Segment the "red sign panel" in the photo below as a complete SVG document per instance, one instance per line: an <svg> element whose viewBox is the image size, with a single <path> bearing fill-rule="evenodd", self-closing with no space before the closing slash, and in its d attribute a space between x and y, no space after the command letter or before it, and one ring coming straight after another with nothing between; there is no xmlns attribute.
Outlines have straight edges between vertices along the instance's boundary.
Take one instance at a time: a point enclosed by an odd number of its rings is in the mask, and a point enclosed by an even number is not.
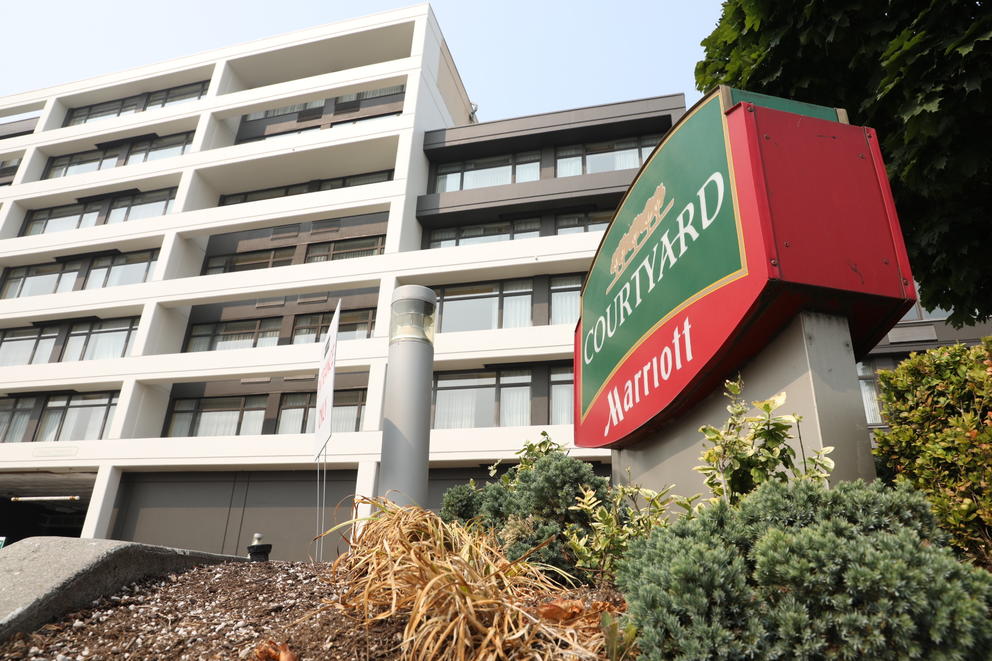
<svg viewBox="0 0 992 661"><path fill-rule="evenodd" d="M698 103L669 133L636 178L610 226L583 287L582 314L575 335L575 441L582 447L614 446L632 442L700 400L764 346L801 309L815 310L848 317L856 356L866 354L916 300L912 277L876 137L871 129L759 105L766 97L730 104L745 93L722 88ZM699 154L700 136L705 136L706 149L723 148L724 156L707 160Z"/></svg>

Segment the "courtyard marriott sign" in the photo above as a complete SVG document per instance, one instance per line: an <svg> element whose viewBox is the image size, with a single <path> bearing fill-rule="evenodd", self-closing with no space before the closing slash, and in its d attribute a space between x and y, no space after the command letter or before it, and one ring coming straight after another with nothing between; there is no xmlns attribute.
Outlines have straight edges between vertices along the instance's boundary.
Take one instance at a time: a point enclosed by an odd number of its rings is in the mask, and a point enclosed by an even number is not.
<svg viewBox="0 0 992 661"><path fill-rule="evenodd" d="M695 105L668 133L637 175L611 222L583 286L580 317L575 336L575 372L576 444L586 447L617 445L636 439L702 397L770 339L800 309L815 309L849 317L856 352L868 351L913 302L915 293L883 165L872 130L845 124L842 111L720 87Z"/></svg>

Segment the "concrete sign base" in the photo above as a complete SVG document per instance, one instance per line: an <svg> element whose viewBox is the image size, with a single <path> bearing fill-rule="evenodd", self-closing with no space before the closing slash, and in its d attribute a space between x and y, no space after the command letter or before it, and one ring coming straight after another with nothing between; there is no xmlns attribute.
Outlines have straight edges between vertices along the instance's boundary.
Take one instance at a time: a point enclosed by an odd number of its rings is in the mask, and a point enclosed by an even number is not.
<svg viewBox="0 0 992 661"><path fill-rule="evenodd" d="M802 312L773 340L741 369L745 398L752 401L766 399L784 390L788 398L778 414L796 414L802 417L799 429L807 457L815 450L829 445L836 449L829 455L836 463L830 482L875 478L874 466L847 318L811 312ZM708 494L701 474L692 468L699 465L704 443L698 427L708 424L721 429L728 417L727 402L720 387L687 412L640 443L612 451L614 481L629 482L656 490L675 483L675 492L681 495ZM798 459L802 457L797 439L792 440Z"/></svg>

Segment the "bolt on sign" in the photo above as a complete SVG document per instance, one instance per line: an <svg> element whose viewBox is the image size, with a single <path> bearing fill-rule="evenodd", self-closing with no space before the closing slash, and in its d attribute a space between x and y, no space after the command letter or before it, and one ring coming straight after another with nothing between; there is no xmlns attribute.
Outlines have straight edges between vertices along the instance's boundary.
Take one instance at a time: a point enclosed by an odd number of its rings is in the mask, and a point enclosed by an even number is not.
<svg viewBox="0 0 992 661"><path fill-rule="evenodd" d="M610 224L583 285L580 316L575 335L575 440L582 447L620 446L639 439L700 400L764 346L801 310L814 310L848 317L855 355L865 355L916 300L912 276L874 130L847 124L845 111L762 95L721 86L698 102L669 131L636 176Z"/></svg>

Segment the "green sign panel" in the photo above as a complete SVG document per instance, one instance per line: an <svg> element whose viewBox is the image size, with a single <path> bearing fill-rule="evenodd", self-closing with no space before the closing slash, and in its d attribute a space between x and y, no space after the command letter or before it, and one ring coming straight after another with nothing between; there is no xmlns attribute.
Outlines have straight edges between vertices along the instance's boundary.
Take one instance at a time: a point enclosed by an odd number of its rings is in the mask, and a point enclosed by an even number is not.
<svg viewBox="0 0 992 661"><path fill-rule="evenodd" d="M615 372L623 368L626 358L656 329L699 297L744 273L743 246L733 198L734 190L719 94L715 94L697 106L666 137L636 178L607 232L583 288L581 337L576 348L582 359L579 402L583 418ZM689 344L675 342L679 368Z"/></svg>

